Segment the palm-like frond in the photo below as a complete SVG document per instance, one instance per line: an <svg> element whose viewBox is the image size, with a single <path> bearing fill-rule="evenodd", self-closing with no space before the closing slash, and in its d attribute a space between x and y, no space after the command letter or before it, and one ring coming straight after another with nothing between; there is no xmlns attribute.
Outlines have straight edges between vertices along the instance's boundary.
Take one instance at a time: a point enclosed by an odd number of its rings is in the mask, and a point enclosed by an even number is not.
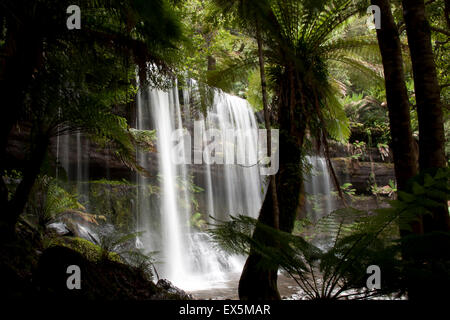
<svg viewBox="0 0 450 320"><path fill-rule="evenodd" d="M232 90L232 84L236 82L245 77L249 72L257 67L257 60L253 57L246 58L234 58L236 59L229 58L222 62L220 66L215 70L209 71L207 75L208 79L208 84L211 86L216 87L228 92Z"/></svg>

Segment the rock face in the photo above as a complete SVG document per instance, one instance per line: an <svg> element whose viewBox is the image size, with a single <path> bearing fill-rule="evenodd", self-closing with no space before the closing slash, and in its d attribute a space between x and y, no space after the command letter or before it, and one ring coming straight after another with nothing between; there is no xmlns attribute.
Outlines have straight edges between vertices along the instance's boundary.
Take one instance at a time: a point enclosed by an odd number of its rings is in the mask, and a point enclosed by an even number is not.
<svg viewBox="0 0 450 320"><path fill-rule="evenodd" d="M339 143L332 141L328 142L329 147L330 157L335 158L351 157L356 154L359 154L358 159L365 162L370 162L370 158L374 162L379 162L388 163L393 162L392 154L389 149L382 149L365 147L363 152L359 150L353 145L349 143L345 144Z"/></svg>
<svg viewBox="0 0 450 320"><path fill-rule="evenodd" d="M372 171L375 175L375 180L378 186L384 186L395 180L394 168L392 163L392 156L388 149L381 152L376 148L366 148L357 161L351 158L357 151L352 144L345 145L329 141L330 153L335 171L341 184L350 182L358 193L367 193L372 184L370 178ZM81 167L86 168L88 179L99 179L104 178L114 180L127 180L132 182L135 178L135 173L114 155L113 151L99 147L82 137L78 143L82 144L84 149L81 158L77 153L77 142L75 136L69 136L65 142L71 147L67 149L66 159L67 159L68 172L77 172L76 168L80 166L79 161L81 161ZM12 167L17 167L26 160L24 150L27 144L30 129L24 124L12 131L9 142L7 163ZM201 187L203 182L197 177L202 177L204 168L200 166L192 165L192 171L194 175L194 182ZM50 149L51 158L55 164L58 151L57 140L53 139ZM157 152L147 153L149 163L157 163ZM158 169L157 165L150 167L150 174L156 176ZM211 172L213 176L222 171L216 171L215 166L211 166ZM74 180L78 177L69 175L69 180Z"/></svg>
<svg viewBox="0 0 450 320"><path fill-rule="evenodd" d="M332 163L338 178L341 184L346 183L351 183L358 193L368 193L373 181L371 177L372 173L374 176L374 180L378 186L383 186L388 185L391 180L395 182L394 163L372 162L364 162L349 158L333 158Z"/></svg>
<svg viewBox="0 0 450 320"><path fill-rule="evenodd" d="M49 159L54 170L58 165L60 173L65 172L70 180L74 180L78 177L72 175L77 172L76 167L85 167L90 179L97 179L106 178L114 180L132 180L134 176L133 171L128 167L116 156L112 150L102 148L91 142L85 137L81 136L78 142L76 135L60 136L60 146L58 149L57 138L51 140ZM26 160L26 151L29 143L30 127L25 123L23 123L13 129L8 140L6 164L12 168L21 167ZM68 145L65 156L62 146L63 142ZM63 158L65 158L66 171L61 169ZM77 143L82 146L80 155L78 154ZM154 155L154 161L156 161L156 155Z"/></svg>

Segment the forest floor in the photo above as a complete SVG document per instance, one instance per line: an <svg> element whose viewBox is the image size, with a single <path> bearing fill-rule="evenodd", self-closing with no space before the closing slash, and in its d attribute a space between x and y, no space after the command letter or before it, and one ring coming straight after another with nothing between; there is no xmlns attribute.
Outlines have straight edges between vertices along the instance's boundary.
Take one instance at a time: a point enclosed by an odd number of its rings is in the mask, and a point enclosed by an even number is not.
<svg viewBox="0 0 450 320"><path fill-rule="evenodd" d="M75 238L68 242L69 237L65 237L64 241L56 241L57 245L49 245L49 239L42 239L39 234L19 223L16 239L0 243L0 282L2 286L0 296L9 299L66 299L119 300L166 300L193 299L187 293L174 287L168 281L160 281L155 285L150 276L140 269L113 259L101 259L98 255L98 250L92 251L94 245L82 246L86 241L82 239ZM74 265L80 268L81 289L69 289L67 284L71 275L67 268Z"/></svg>

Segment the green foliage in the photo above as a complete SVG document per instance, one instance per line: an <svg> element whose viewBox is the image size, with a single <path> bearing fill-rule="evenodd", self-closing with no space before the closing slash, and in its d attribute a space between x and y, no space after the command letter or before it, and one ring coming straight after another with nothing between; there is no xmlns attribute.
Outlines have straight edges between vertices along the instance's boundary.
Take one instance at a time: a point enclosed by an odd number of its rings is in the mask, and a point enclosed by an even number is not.
<svg viewBox="0 0 450 320"><path fill-rule="evenodd" d="M445 207L447 210L447 201L449 200L450 188L449 182L450 178L450 168L431 169L421 173L409 181L407 191L398 191L398 200L392 203L393 206L404 215L413 214L417 217L422 217L428 215L432 216L437 209ZM408 228L408 223L402 223L401 227Z"/></svg>
<svg viewBox="0 0 450 320"><path fill-rule="evenodd" d="M382 195L386 196L391 197L397 192L397 188L394 181L392 180L390 180L388 185L381 187L379 187L375 182L374 184L370 186L370 192L374 195L378 197L378 196Z"/></svg>
<svg viewBox="0 0 450 320"><path fill-rule="evenodd" d="M363 237L359 233L357 237L353 233L356 229L355 219L361 219L366 213L353 209L345 209L319 220L316 225L316 232L330 235L334 240L334 246L322 249L311 241L307 241L302 237L282 232L261 224L254 219L241 216L233 219L229 222L220 225L210 231L217 242L224 248L233 253L249 253L250 249L254 250L266 258L263 268L280 267L292 278L296 281L300 288L305 292L309 299L335 299L346 298L354 292L359 292L353 298L365 298L382 293L380 292L370 292L364 289L365 284L360 281L366 278L365 267L360 265L360 270L353 268L355 261L363 256L374 240L371 233ZM275 247L268 247L252 238L252 231L257 227L264 237L274 238L277 244Z"/></svg>
<svg viewBox="0 0 450 320"><path fill-rule="evenodd" d="M366 143L363 141L356 141L352 143L352 147L353 145L351 158L354 159L358 160L366 151Z"/></svg>
<svg viewBox="0 0 450 320"><path fill-rule="evenodd" d="M132 186L134 185L130 182L124 179L120 180L111 180L103 179L99 179L97 180L92 180L88 182L91 184L109 185L114 186Z"/></svg>
<svg viewBox="0 0 450 320"><path fill-rule="evenodd" d="M123 234L119 232L113 232L99 235L100 260L119 260L124 258L130 252L135 250L134 241L136 237L140 236L143 232L138 232Z"/></svg>
<svg viewBox="0 0 450 320"><path fill-rule="evenodd" d="M176 180L177 182L177 188L178 188L180 192L187 191L190 193L200 193L204 191L204 189L194 184L194 176L190 175L185 178L181 177L182 176L177 176Z"/></svg>
<svg viewBox="0 0 450 320"><path fill-rule="evenodd" d="M136 145L125 118L116 114L117 105L125 106L134 100L136 92L136 70L141 84L150 83L155 86L164 87L173 73L169 66L173 64L177 47L182 37L182 30L176 14L167 0L99 1L85 0L81 2L83 27L78 31L68 32L65 24L67 3L50 1L36 1L31 5L27 2L6 0L2 5L0 43L1 64L11 66L0 70L1 83L15 83L18 90L14 93L17 97L5 97L9 108L15 111L5 116L2 126L6 126L6 136L2 137L2 141L8 141L9 125L26 122L31 128L28 138L31 147L24 158L30 158L47 148L52 137L66 134L82 132L96 143L101 148L110 148L116 156L131 168L146 173L136 162ZM42 166L43 156L28 162L26 166ZM38 170L24 170L31 175L22 181L34 181ZM29 195L25 194L18 197L19 211ZM7 70L18 68L23 73L18 76Z"/></svg>
<svg viewBox="0 0 450 320"><path fill-rule="evenodd" d="M295 235L301 235L313 225L312 221L307 217L300 220L296 220L294 223L294 227L292 233ZM305 235L305 239L308 239L308 236Z"/></svg>
<svg viewBox="0 0 450 320"><path fill-rule="evenodd" d="M181 77L187 76L237 95L244 95L249 71L255 68L256 64L254 53L255 45L251 39L244 34L236 31L233 24L228 17L219 14L211 1L189 0L181 3L177 6L186 35L191 40L180 49L184 57L179 64L179 69L188 75L182 73Z"/></svg>
<svg viewBox="0 0 450 320"><path fill-rule="evenodd" d="M100 260L106 261L110 260L119 262L126 263L138 269L151 278L153 277L153 270L158 277L158 275L154 263L153 252L145 253L140 249L136 248L135 243L135 239L143 234L143 232L124 233L118 232L113 232L100 235L100 241L99 245L100 249Z"/></svg>
<svg viewBox="0 0 450 320"><path fill-rule="evenodd" d="M262 94L261 87L261 80L260 73L259 69L255 69L254 71L250 73L248 80L248 86L246 94L247 98L248 101L255 111L259 111L263 110Z"/></svg>
<svg viewBox="0 0 450 320"><path fill-rule="evenodd" d="M47 176L40 176L34 186L26 211L28 215L24 218L28 221L36 220L36 227L42 232L44 231L47 224L60 214L70 210L78 211L79 210L84 211L85 209L83 205L79 203L76 197L64 189L59 185L57 180Z"/></svg>
<svg viewBox="0 0 450 320"><path fill-rule="evenodd" d="M203 217L202 213L198 212L196 212L191 216L190 221L191 225L200 230L204 230L206 228L207 224L207 223L203 218Z"/></svg>
<svg viewBox="0 0 450 320"><path fill-rule="evenodd" d="M130 131L134 139L139 146L145 151L149 152L154 151L156 150L155 143L157 139L156 130L140 130L132 128Z"/></svg>
<svg viewBox="0 0 450 320"><path fill-rule="evenodd" d="M22 172L18 170L13 169L11 170L5 170L2 175L1 177L5 183L6 186L8 190L8 200L10 200L14 194L17 187L23 177L23 173Z"/></svg>
<svg viewBox="0 0 450 320"><path fill-rule="evenodd" d="M209 231L220 246L232 253L249 254L251 250L265 257L262 267L267 268L279 267L286 271L297 283L310 299L337 299L348 298L359 299L388 294L404 294L412 278L423 283L428 275L432 276L432 270L438 272L444 282L448 283L450 279L448 268L450 261L448 254L439 253L440 250L448 250L450 235L446 233L417 235L399 238L398 229L406 230L423 215L431 214L435 208L442 205L442 200L450 199L450 190L448 184L450 169L437 169L434 174L424 173L412 179L410 192L399 192L399 200L390 201L391 208L378 209L374 215L369 215L364 211L348 208L337 210L318 221L314 227L317 238L307 242L302 236L285 233L262 224L254 219L242 216L232 217L230 221L217 224ZM372 264L380 266L383 273L381 289L369 291L365 288L367 276L366 268ZM275 246L271 247L257 239L274 239ZM402 253L417 258L413 261L400 258ZM313 245L325 236L328 238L325 245ZM253 230L258 230L260 237L253 237ZM430 249L430 243L441 249ZM434 261L431 266L427 261Z"/></svg>
<svg viewBox="0 0 450 320"><path fill-rule="evenodd" d="M390 132L387 108L383 107L379 101L373 97L367 96L364 97L360 94L342 99L345 106L345 111L350 120L350 123L352 131L351 142L364 141L371 147L375 144L387 144L390 140Z"/></svg>
<svg viewBox="0 0 450 320"><path fill-rule="evenodd" d="M356 194L356 189L351 188L354 186L350 183L344 183L341 187L342 192L347 195L352 196Z"/></svg>
<svg viewBox="0 0 450 320"><path fill-rule="evenodd" d="M119 181L102 179L98 180L90 181L88 185L89 189L89 207L91 212L96 215L103 215L119 230L124 232L129 230L129 228L135 224L133 212L133 204L136 198L137 186L125 180ZM148 190L147 196L151 195L151 190Z"/></svg>
<svg viewBox="0 0 450 320"><path fill-rule="evenodd" d="M325 1L320 4L320 10L314 10L298 2L287 2L273 1L274 13L281 27L296 26L295 28L290 27L283 39L278 39L279 35L272 36L283 45L279 48L274 47L268 54L269 61L274 64L285 65L286 54L295 57L294 63L300 75L304 99L304 111L310 119L309 125L314 133L319 133L325 130L329 136L339 141L347 140L350 134L348 120L338 99L343 90L343 82L339 80L339 70L350 68L376 76L380 74L380 67L364 60L370 52L377 50L377 42L373 35L360 35L354 32L348 27L352 16L356 13L356 9L351 1ZM283 74L272 74L271 78L277 82L282 82L281 77L287 77ZM305 12L303 15L297 14L298 10Z"/></svg>

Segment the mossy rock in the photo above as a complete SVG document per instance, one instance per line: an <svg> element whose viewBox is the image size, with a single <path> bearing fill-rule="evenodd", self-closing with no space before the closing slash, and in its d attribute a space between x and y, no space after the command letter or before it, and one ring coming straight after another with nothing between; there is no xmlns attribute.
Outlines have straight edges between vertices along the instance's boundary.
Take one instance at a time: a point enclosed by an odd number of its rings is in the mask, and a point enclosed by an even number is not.
<svg viewBox="0 0 450 320"><path fill-rule="evenodd" d="M102 260L95 262L88 259L79 252L66 246L62 246L54 245L44 251L40 258L37 270L34 275L34 283L38 290L40 296L45 298L56 299L123 300L142 300L165 299L186 299L187 295L175 294L155 285L143 271L119 262L107 260ZM66 283L69 276L66 269L73 264L80 268L81 289L68 289Z"/></svg>
<svg viewBox="0 0 450 320"><path fill-rule="evenodd" d="M103 257L102 256L103 251L101 247L85 239L77 237L58 237L50 240L48 247L59 246L67 247L76 251L81 254L87 259L92 262L96 262L100 261ZM123 262L119 255L114 252L108 252L107 255L108 260L119 262Z"/></svg>

